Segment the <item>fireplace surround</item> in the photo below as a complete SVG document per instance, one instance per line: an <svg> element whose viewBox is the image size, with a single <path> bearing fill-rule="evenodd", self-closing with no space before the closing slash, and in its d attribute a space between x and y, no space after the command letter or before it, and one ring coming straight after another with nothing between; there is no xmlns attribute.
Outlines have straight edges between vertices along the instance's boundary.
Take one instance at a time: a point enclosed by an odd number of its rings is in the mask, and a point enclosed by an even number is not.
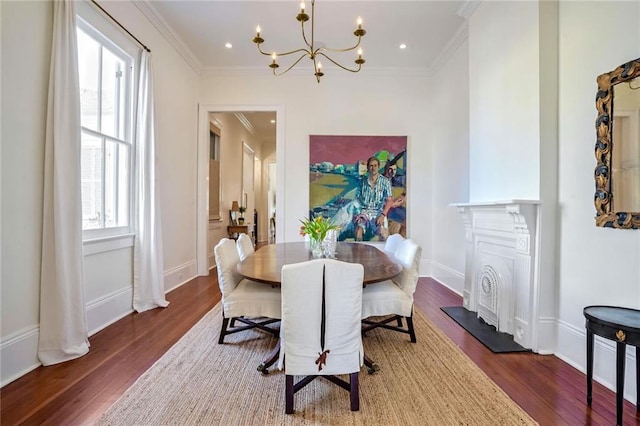
<svg viewBox="0 0 640 426"><path fill-rule="evenodd" d="M539 310L538 305L538 286L539 215L540 205L539 201L525 200L509 200L492 202L455 204L465 223L465 283L463 293L463 303L465 308L476 313L479 318L492 325L499 331L513 335L514 341L526 348L535 350Z"/></svg>

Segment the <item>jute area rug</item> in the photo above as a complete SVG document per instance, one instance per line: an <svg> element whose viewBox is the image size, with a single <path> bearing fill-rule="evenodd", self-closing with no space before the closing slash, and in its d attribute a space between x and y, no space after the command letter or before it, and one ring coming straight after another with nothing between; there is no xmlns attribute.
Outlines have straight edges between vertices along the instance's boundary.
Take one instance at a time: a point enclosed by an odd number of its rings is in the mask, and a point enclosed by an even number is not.
<svg viewBox="0 0 640 426"><path fill-rule="evenodd" d="M263 375L255 369L275 345L277 340L262 332L250 330L226 337L224 346L217 343L221 322L220 304L218 304L139 379L98 421L98 425L289 425L308 424L345 425L532 425L537 424L416 308L414 315L417 343L411 343L407 335L380 329L369 332L364 339L365 351L381 368L370 376L363 367L360 374L360 412L351 412L349 408L349 393L324 379L318 378L294 396L295 414L285 415L284 374L273 367L268 375Z"/></svg>

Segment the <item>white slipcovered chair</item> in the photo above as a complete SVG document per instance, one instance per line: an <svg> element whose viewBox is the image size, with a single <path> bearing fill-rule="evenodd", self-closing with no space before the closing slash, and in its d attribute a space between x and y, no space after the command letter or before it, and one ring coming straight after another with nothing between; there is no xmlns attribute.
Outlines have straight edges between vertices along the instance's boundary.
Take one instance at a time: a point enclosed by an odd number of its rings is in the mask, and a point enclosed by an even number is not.
<svg viewBox="0 0 640 426"><path fill-rule="evenodd" d="M219 287L222 294L222 310L223 320L218 343L224 344L224 336L253 328L257 328L272 334L277 337L279 331L266 325L279 321L281 314L281 302L280 289L266 284L244 279L237 271L237 265L240 261L235 241L224 237L214 248L214 252L217 269ZM234 321L242 322L244 326L234 327Z"/></svg>
<svg viewBox="0 0 640 426"><path fill-rule="evenodd" d="M248 255L254 252L254 246L252 241L248 234L240 233L236 243L240 261L244 260Z"/></svg>
<svg viewBox="0 0 640 426"><path fill-rule="evenodd" d="M282 294L282 313L280 349L278 368L285 371L285 413L290 414L294 412L294 394L319 376L323 377L349 391L352 411L359 411L359 397L358 374L363 363L364 353L361 334L362 290L364 271L363 265L328 259L318 259L296 264L285 265L282 270L281 290ZM334 375L350 374L349 383ZM295 375L307 376L294 383Z"/></svg>
<svg viewBox="0 0 640 426"><path fill-rule="evenodd" d="M363 289L362 316L362 330L363 334L375 328L383 328L409 334L411 341L415 343L416 339L412 318L413 308L413 297L419 277L419 264L421 256L421 247L410 239L404 239L399 245L394 255L395 260L402 264L403 270L397 277L379 283L369 284ZM407 329L403 328L402 321L403 316L407 321ZM389 325L392 321L397 321L397 325Z"/></svg>
<svg viewBox="0 0 640 426"><path fill-rule="evenodd" d="M400 244L405 238L400 234L392 234L387 237L383 251L388 255L395 256L395 253Z"/></svg>

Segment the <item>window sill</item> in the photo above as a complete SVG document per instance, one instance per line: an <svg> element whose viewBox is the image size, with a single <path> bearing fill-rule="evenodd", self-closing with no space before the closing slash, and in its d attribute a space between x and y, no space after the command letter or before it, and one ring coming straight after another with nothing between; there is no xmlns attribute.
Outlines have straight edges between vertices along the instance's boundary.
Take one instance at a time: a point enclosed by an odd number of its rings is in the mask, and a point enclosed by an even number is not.
<svg viewBox="0 0 640 426"><path fill-rule="evenodd" d="M83 255L85 256L97 254L129 247L133 247L134 243L135 234L130 233L128 234L123 234L115 236L103 237L86 240L83 241Z"/></svg>

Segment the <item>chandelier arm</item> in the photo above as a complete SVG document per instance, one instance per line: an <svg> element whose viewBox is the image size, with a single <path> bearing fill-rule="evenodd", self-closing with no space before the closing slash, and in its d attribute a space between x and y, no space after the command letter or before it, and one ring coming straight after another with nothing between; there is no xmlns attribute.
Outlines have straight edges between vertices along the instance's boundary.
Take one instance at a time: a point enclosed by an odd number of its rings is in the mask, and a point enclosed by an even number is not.
<svg viewBox="0 0 640 426"><path fill-rule="evenodd" d="M339 52L345 52L357 49L360 45L361 41L361 36L359 36L358 39L357 43L352 47L341 49L336 49L325 47L320 47L317 49L318 51Z"/></svg>
<svg viewBox="0 0 640 426"><path fill-rule="evenodd" d="M342 69L350 72L355 73L359 72L361 69L361 64L358 64L358 68L356 69L351 69L344 66L340 64L324 53L322 52L317 52L318 57L319 56L323 56L324 57L334 64Z"/></svg>
<svg viewBox="0 0 640 426"><path fill-rule="evenodd" d="M270 56L274 53L278 56L284 56L289 55L294 53L303 52L307 55L309 55L312 53L308 50L302 48L286 52L278 53L280 52L266 52L261 49L259 43L257 46L259 52L264 55L269 56Z"/></svg>
<svg viewBox="0 0 640 426"><path fill-rule="evenodd" d="M303 40L305 43L309 48L309 49L313 50L313 33L314 29L313 24L313 11L312 14L312 20L311 33L312 41L310 44L307 40L304 28L304 21L301 21L301 31Z"/></svg>
<svg viewBox="0 0 640 426"><path fill-rule="evenodd" d="M278 76L282 75L286 73L290 70L302 60L307 55L306 53L301 56L290 66L285 70L283 72L277 73L275 67L273 70L273 74L277 76Z"/></svg>

